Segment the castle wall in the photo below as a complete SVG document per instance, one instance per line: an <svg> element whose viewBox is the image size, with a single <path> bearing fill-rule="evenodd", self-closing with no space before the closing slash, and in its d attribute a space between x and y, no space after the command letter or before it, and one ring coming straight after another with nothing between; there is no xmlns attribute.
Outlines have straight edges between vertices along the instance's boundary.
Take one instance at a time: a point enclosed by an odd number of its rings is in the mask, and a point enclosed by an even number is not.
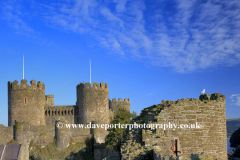
<svg viewBox="0 0 240 160"><path fill-rule="evenodd" d="M58 123L60 123L58 127L57 128L57 124L56 124L55 128L56 144L58 150L63 150L68 147L70 143L88 143L93 137L92 133L91 132L90 124L88 125L86 125L86 124L81 127L79 127L79 124L71 124L70 126L66 126L67 123L65 119L61 119L55 122Z"/></svg>
<svg viewBox="0 0 240 160"><path fill-rule="evenodd" d="M90 124L86 125L86 124L82 127L84 128L77 127L71 130L71 134L72 142L75 143L81 143L86 142L92 138L93 136L91 132L91 130L89 126L90 126Z"/></svg>
<svg viewBox="0 0 240 160"><path fill-rule="evenodd" d="M96 82L94 82L92 88L89 82L84 85L84 83L80 83L77 87L77 105L79 109L79 123L85 124L96 120L100 120L102 119L105 123L109 123L109 110L108 91L108 85L102 82L100 85Z"/></svg>
<svg viewBox="0 0 240 160"><path fill-rule="evenodd" d="M42 82L38 81L37 85L35 80L30 81L31 85L30 87L27 83L27 80L23 79L20 84L19 86L17 79L13 82L8 81L8 125L10 126L14 125L15 120L22 122L29 122L30 124L37 125L44 125L45 123L44 114L45 94L45 86Z"/></svg>
<svg viewBox="0 0 240 160"><path fill-rule="evenodd" d="M12 140L13 138L13 126L9 126L7 127L1 124L0 125L0 144L5 144L6 146L7 142L8 142Z"/></svg>
<svg viewBox="0 0 240 160"><path fill-rule="evenodd" d="M29 123L25 122L18 122L16 121L15 127L15 131L14 138L15 136L15 141L20 144L27 144L29 145L31 141L36 144L40 144L41 142L42 146L44 146L48 144L52 143L55 135L55 126L40 126L30 125Z"/></svg>
<svg viewBox="0 0 240 160"><path fill-rule="evenodd" d="M200 100L196 99L183 99L176 101L166 101L167 106L157 115L153 117L152 114L154 111L150 111L145 110L146 112L144 119L150 121L158 120L157 121L158 124L166 124L173 123L178 125L183 124L188 124L188 126L197 122L201 128L178 128L173 131L173 128L169 128L164 131L163 129L159 128L156 131L156 136L160 137L159 142L156 138L151 140L151 136L143 137L144 143L148 145L152 145L156 143L160 150L162 154L166 154L173 153L171 149L171 145L168 147L161 146L161 137L172 137L171 142L177 140L176 142L179 148L178 149L179 153L187 155L194 153L199 154L203 152L208 155L212 155L224 160L227 159L227 142L226 119L226 111L225 96L219 93L215 93L210 96L209 94L201 95ZM155 113L159 109L155 108Z"/></svg>
<svg viewBox="0 0 240 160"><path fill-rule="evenodd" d="M42 146L44 146L48 144L52 143L55 136L55 126L53 125L51 126L33 126L29 127L32 129L30 131L32 136L31 138L31 142L32 140L34 144L40 144L40 142Z"/></svg>
<svg viewBox="0 0 240 160"><path fill-rule="evenodd" d="M116 113L118 111L119 107L123 108L129 111L130 113L130 99L126 99L126 97L123 102L122 98L119 98L117 102L115 97L114 99L113 97L112 102L110 99L109 102L109 108L111 109Z"/></svg>
<svg viewBox="0 0 240 160"><path fill-rule="evenodd" d="M56 148L59 150L64 150L69 146L70 142L70 130L71 128L66 127L66 124L69 122L65 121L67 120L61 119L57 121L56 122L56 126L58 122L59 123L63 124L58 126L62 128L57 128L59 127L55 126L55 130L56 144Z"/></svg>
<svg viewBox="0 0 240 160"><path fill-rule="evenodd" d="M55 125L55 121L59 120L60 118L64 118L68 123L73 124L78 122L76 122L77 118L76 118L78 113L75 112L76 108L76 106L45 106L45 109L44 107L45 113L44 111L46 125Z"/></svg>
<svg viewBox="0 0 240 160"><path fill-rule="evenodd" d="M15 121L15 125L14 128L15 126L14 131L15 129L14 135L15 141L19 144L30 144L31 139L35 138L34 137L32 133L30 131L30 124L27 122L21 122Z"/></svg>
<svg viewBox="0 0 240 160"><path fill-rule="evenodd" d="M114 118L115 114L116 116L116 111L115 113L112 109L109 109L109 117L110 123Z"/></svg>
<svg viewBox="0 0 240 160"><path fill-rule="evenodd" d="M70 131L68 133L64 132L64 130L56 128L56 125L42 126L37 126L28 124L30 123L24 122L14 122L16 123L15 127L15 131L14 138L15 136L15 141L20 144L30 144L31 140L33 144L40 144L41 142L41 146L45 146L53 142L54 137L56 137L56 142L58 145L60 149L64 148L62 142L63 140L67 140L72 143L84 143L86 142L93 137L90 126L85 125L81 128L76 125L76 127L70 126L72 127L66 130ZM2 142L2 144L6 144L8 142L13 139L13 134L10 134L12 132L13 132L12 126L8 127L3 126L0 131L1 131L0 136L2 140L2 137L5 138ZM8 134L10 135L6 135L5 133L10 133ZM66 123L64 119L64 124Z"/></svg>

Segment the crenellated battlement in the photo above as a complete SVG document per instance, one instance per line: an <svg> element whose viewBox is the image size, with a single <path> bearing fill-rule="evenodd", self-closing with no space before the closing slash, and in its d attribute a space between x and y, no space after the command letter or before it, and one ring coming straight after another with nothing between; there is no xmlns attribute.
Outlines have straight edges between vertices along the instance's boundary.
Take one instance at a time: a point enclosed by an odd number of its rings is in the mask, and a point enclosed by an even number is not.
<svg viewBox="0 0 240 160"><path fill-rule="evenodd" d="M130 99L125 98L123 102L123 99L121 98L119 98L117 102L116 98L113 98L111 101L109 98L109 109L111 109L115 112L117 112L119 108L120 107L124 108L130 111Z"/></svg>
<svg viewBox="0 0 240 160"><path fill-rule="evenodd" d="M105 83L101 82L100 84L96 82L92 82L92 87L90 83L79 83L77 86L77 101L76 106L77 104L79 111L78 109L79 123L83 124L100 119L104 119L105 123L109 123L109 116L108 112L109 112L108 92L108 87L107 83Z"/></svg>
<svg viewBox="0 0 240 160"><path fill-rule="evenodd" d="M113 100L108 100L115 103L116 102L120 102L121 103L122 102L126 103L130 103L130 99L125 98L123 102L123 100L122 98L119 98L118 101L116 99L116 98L111 99Z"/></svg>
<svg viewBox="0 0 240 160"><path fill-rule="evenodd" d="M52 98L54 98L54 95L48 94L50 95L45 95L45 97Z"/></svg>
<svg viewBox="0 0 240 160"><path fill-rule="evenodd" d="M13 82L8 81L8 109L9 107L8 125L10 126L14 125L15 121L15 120L20 121L29 122L30 124L37 125L43 125L45 124L44 113L44 106L46 102L45 99L45 84L40 81L36 82L35 80L30 81L30 85L27 84L27 79L22 79L19 85L17 79Z"/></svg>
<svg viewBox="0 0 240 160"><path fill-rule="evenodd" d="M130 111L130 99L124 98L126 99L120 98L117 101L115 97L112 101L109 101L108 94L108 84L103 82L99 83L97 82L93 82L92 85L89 83L79 83L77 86L77 99L76 106L67 107L54 105L54 95L45 95L45 84L40 81L32 80L30 82L30 86L24 78L19 84L17 80L8 82L8 89L9 97L8 95L9 109L9 126L14 125L14 120L20 121L21 120L28 122L33 125L52 124L55 118L63 117L71 117L67 120L74 122L88 123L99 119L103 119L107 124L109 121L109 114L108 116L109 109L116 111L121 107L126 109ZM20 110L23 114L19 114ZM31 114L33 113L39 113L37 114Z"/></svg>
<svg viewBox="0 0 240 160"><path fill-rule="evenodd" d="M79 83L77 86L77 88L81 89L86 88L93 88L97 89L98 88L104 90L108 90L108 84L106 83L101 82L99 86L99 83L97 82L93 82L92 85L93 83L92 87L90 83Z"/></svg>
<svg viewBox="0 0 240 160"><path fill-rule="evenodd" d="M210 97L210 94L204 94L199 96L199 99L195 98L191 98L185 99L186 98L180 99L179 99L176 101L165 101L166 104L169 104L183 102L191 102L189 101L199 102L199 103L204 100L204 101L208 101L210 102L216 100L221 101L225 101L225 95L221 95L221 93L213 93L213 95L212 93Z"/></svg>
<svg viewBox="0 0 240 160"><path fill-rule="evenodd" d="M27 83L27 81L28 80L24 79L22 80L21 81L19 85L17 80L16 80L12 82L10 81L8 81L8 89L11 90L27 89L38 90L38 89L41 90L45 90L45 84L40 81L37 82L37 84L35 80L30 81L30 85L31 83L30 87Z"/></svg>
<svg viewBox="0 0 240 160"><path fill-rule="evenodd" d="M200 95L199 100L212 100L225 101L226 97L225 99L225 95L221 95L221 93L216 93L216 92L212 94L211 93L211 97L210 94L208 94Z"/></svg>
<svg viewBox="0 0 240 160"><path fill-rule="evenodd" d="M54 95L45 95L45 104L50 106L54 105Z"/></svg>
<svg viewBox="0 0 240 160"><path fill-rule="evenodd" d="M114 116L114 112L109 108L108 84L103 82L99 83L98 82L88 83L79 83L76 88L77 94L77 98L76 105L54 105L54 95L45 95L45 84L40 81L32 80L27 85L27 80L23 79L19 84L17 80L8 82L8 124L10 129L4 129L0 126L1 133L0 134L0 143L6 143L13 139L20 144L38 144L40 137L46 145L54 142L54 136L56 141L57 150L63 150L71 143L85 143L89 141L92 143L92 139L94 138L94 142L99 143L104 143L108 131L103 128L87 128L91 121L93 125L100 124L109 124ZM69 128L57 128L56 121L61 123L76 124L84 124L83 128L74 128L74 130L69 130ZM122 106L130 110L130 100L125 98L125 99L120 98L113 104L118 107Z"/></svg>

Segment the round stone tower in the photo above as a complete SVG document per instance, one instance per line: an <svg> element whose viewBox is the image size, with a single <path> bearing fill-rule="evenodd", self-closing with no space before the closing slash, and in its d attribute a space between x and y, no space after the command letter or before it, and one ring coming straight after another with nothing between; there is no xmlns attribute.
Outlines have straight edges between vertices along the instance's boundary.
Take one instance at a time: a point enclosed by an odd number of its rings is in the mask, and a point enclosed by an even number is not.
<svg viewBox="0 0 240 160"><path fill-rule="evenodd" d="M94 82L92 88L90 83L81 83L77 85L77 105L79 109L79 123L81 124L85 124L94 121L102 120L102 123L106 123L105 124L109 123L109 108L108 89L108 85L102 82L99 87L99 83L95 82Z"/></svg>
<svg viewBox="0 0 240 160"><path fill-rule="evenodd" d="M15 121L15 128L14 137L15 141L19 144L30 144L30 141L32 137L31 136L29 133L30 131L30 124L27 122L19 122Z"/></svg>
<svg viewBox="0 0 240 160"><path fill-rule="evenodd" d="M45 85L40 81L38 81L37 85L35 80L30 81L31 85L31 86L28 85L26 79L23 79L20 84L19 86L17 79L13 82L8 81L8 126L10 126L14 125L15 121L15 120L19 122L27 122L32 125L45 125L44 113L45 95Z"/></svg>
<svg viewBox="0 0 240 160"><path fill-rule="evenodd" d="M58 150L64 150L69 146L70 140L70 128L67 128L65 124L69 123L65 120L66 119L61 118L54 123L56 123L55 126L55 132L56 142L56 146Z"/></svg>
<svg viewBox="0 0 240 160"><path fill-rule="evenodd" d="M91 132L94 136L94 144L98 144L105 143L105 138L109 132L103 128L99 127L99 128L95 126L96 127L91 128ZM101 124L106 124L101 120L96 120L98 121L93 121L92 123L92 127L93 125L97 125L101 126Z"/></svg>

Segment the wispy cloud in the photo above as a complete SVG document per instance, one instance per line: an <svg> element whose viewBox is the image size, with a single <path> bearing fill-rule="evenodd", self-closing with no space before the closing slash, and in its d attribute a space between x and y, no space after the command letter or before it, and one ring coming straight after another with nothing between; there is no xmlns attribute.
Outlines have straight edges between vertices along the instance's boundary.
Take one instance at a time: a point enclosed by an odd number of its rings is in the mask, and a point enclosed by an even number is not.
<svg viewBox="0 0 240 160"><path fill-rule="evenodd" d="M235 105L240 106L240 94L233 94L229 97L231 98L231 103L232 101L231 105Z"/></svg>
<svg viewBox="0 0 240 160"><path fill-rule="evenodd" d="M39 19L44 21L46 25L51 27L70 31L82 34L90 34L96 37L100 44L111 52L125 57L147 62L153 65L164 67L172 67L175 71L183 73L190 72L220 65L231 66L240 63L240 44L238 43L240 39L240 4L238 0L229 1L225 0L221 1L217 0L210 1L186 0L179 0L171 2L167 0L151 2L140 0L116 0L112 1L106 0L101 1L93 0L76 0L66 1L62 0L57 3L41 3L35 2L34 10L38 11L40 17ZM16 13L13 5L8 5L5 9L5 14L8 20L16 29L28 32L35 31L29 25L20 18L20 13Z"/></svg>
<svg viewBox="0 0 240 160"><path fill-rule="evenodd" d="M126 9L125 5L126 5L127 0L114 0L115 3L117 3L116 8L117 12L124 12Z"/></svg>
<svg viewBox="0 0 240 160"><path fill-rule="evenodd" d="M155 92L152 92L147 95L148 96L149 96L153 94Z"/></svg>
<svg viewBox="0 0 240 160"><path fill-rule="evenodd" d="M22 11L23 10L20 5L16 4L14 1L10 1L7 3L4 2L0 3L0 7L2 11L2 19L4 19L8 21L9 25L15 29L16 31L16 33L28 36L33 37L37 34L40 34L36 32L35 33L34 29L29 26L29 25L20 17L25 15L24 14Z"/></svg>

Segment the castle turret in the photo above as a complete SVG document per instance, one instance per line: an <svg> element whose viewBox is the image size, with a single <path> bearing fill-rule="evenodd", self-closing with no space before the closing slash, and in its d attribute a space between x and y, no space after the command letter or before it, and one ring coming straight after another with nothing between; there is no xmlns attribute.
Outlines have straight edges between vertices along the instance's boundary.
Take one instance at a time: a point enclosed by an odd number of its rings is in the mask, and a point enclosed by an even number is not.
<svg viewBox="0 0 240 160"><path fill-rule="evenodd" d="M98 129L97 125L101 126L101 125L105 123L101 120L96 120L98 121L94 121L93 120L92 125L91 131L94 136L94 144L98 144L105 143L105 138L109 132L104 128L100 127Z"/></svg>
<svg viewBox="0 0 240 160"><path fill-rule="evenodd" d="M17 79L13 82L8 81L8 126L10 126L14 125L16 119L19 122L29 122L29 124L36 125L45 125L44 113L45 95L45 85L40 81L38 81L37 85L35 80L30 81L31 85L31 86L28 85L26 79L23 79L20 84L19 86Z"/></svg>
<svg viewBox="0 0 240 160"><path fill-rule="evenodd" d="M110 99L109 102L109 109L111 109L115 112L117 112L119 108L120 107L125 109L129 111L130 113L130 99L125 98L123 102L122 98L119 98L117 102L115 97L114 99L113 97L112 102Z"/></svg>
<svg viewBox="0 0 240 160"><path fill-rule="evenodd" d="M55 105L54 104L54 95L45 95L45 101L47 102L45 102L47 106Z"/></svg>
<svg viewBox="0 0 240 160"><path fill-rule="evenodd" d="M79 123L84 124L94 121L101 120L105 123L109 123L109 110L108 91L108 85L102 82L99 87L99 83L95 82L94 82L92 88L90 83L80 83L77 87L77 105L79 109Z"/></svg>
<svg viewBox="0 0 240 160"><path fill-rule="evenodd" d="M30 130L30 124L26 122L21 122L15 121L15 127L14 138L17 143L22 144L28 144L29 146L30 140L34 137L31 137Z"/></svg>
<svg viewBox="0 0 240 160"><path fill-rule="evenodd" d="M58 150L62 150L66 149L69 145L70 141L70 128L67 128L65 124L69 123L64 119L61 118L60 120L56 121L55 129L56 145L56 146Z"/></svg>

